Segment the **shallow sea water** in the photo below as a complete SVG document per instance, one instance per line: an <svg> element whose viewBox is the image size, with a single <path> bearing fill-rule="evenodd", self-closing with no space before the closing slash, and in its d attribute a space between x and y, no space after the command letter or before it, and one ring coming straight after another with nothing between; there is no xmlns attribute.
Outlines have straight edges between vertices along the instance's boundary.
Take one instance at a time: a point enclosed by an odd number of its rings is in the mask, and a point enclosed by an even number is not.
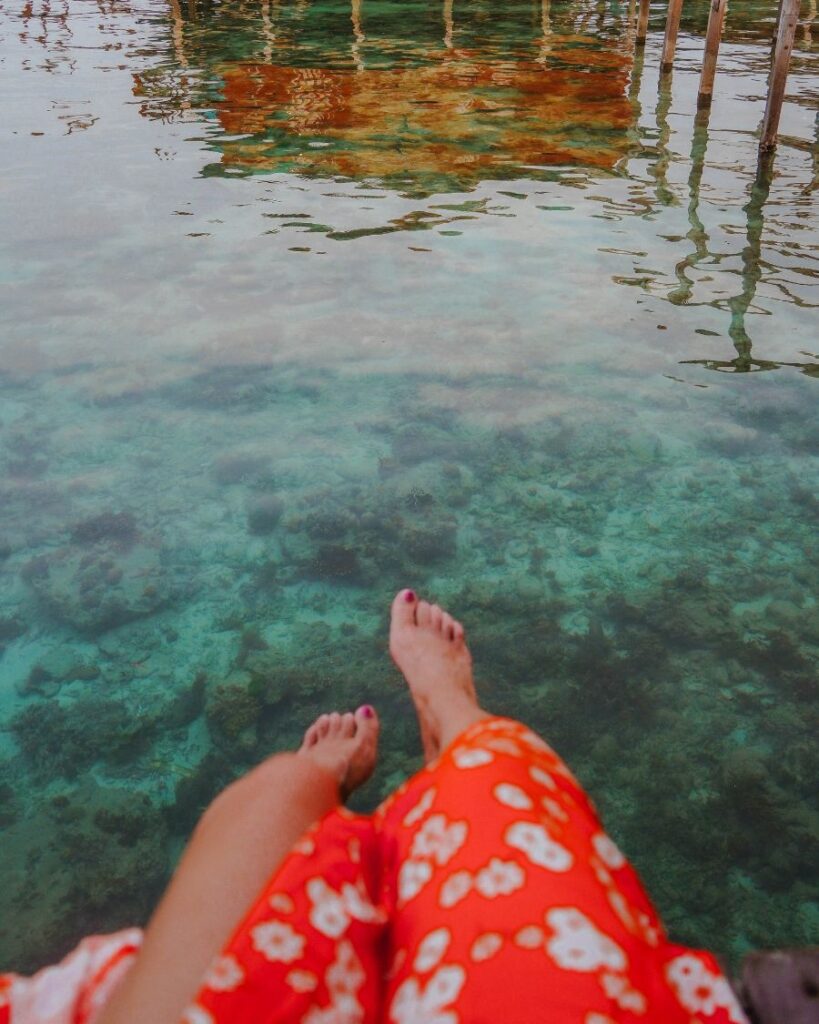
<svg viewBox="0 0 819 1024"><path fill-rule="evenodd" d="M359 802L368 808L419 763L419 741L404 691L385 653L386 608L393 590L407 584L453 608L467 625L485 704L542 730L588 786L614 836L640 868L675 938L737 957L752 947L818 942L819 450L819 245L815 2L804 3L773 172L756 174L756 132L762 115L773 8L753 1L731 5L710 116L694 117L707 2L685 15L673 78L657 81L664 9L655 4L646 54L634 57L633 12L619 3L427 2L30 0L0 6L0 704L0 964L28 970L60 955L86 931L145 921L200 810L220 787L270 751L294 745L318 711L374 702L385 720L380 770Z"/></svg>

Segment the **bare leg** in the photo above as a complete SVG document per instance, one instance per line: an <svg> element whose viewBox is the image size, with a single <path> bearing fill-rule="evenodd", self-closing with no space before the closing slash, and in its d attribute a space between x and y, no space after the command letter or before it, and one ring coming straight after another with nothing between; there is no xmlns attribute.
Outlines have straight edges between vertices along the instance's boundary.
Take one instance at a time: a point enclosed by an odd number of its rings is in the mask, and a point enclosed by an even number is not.
<svg viewBox="0 0 819 1024"><path fill-rule="evenodd" d="M473 681L471 656L466 645L463 626L439 607L418 599L411 590L402 590L394 599L391 612L390 653L408 683L420 722L425 757L427 761L432 759L471 724L489 716L479 707Z"/></svg>
<svg viewBox="0 0 819 1024"><path fill-rule="evenodd" d="M368 706L354 713L324 715L308 730L300 752L273 756L219 794L200 820L169 887L146 930L143 947L133 967L107 1005L96 1024L175 1024L200 985L203 975L269 877L308 828L339 803L339 799L369 777L375 762L379 721Z"/></svg>

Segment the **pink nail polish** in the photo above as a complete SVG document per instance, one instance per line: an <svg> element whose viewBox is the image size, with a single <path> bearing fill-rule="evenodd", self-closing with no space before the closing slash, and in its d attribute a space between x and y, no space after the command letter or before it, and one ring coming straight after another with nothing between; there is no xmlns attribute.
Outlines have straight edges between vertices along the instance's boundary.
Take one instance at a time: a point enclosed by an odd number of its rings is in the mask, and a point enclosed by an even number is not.
<svg viewBox="0 0 819 1024"><path fill-rule="evenodd" d="M373 718L375 713L373 707L369 705L364 705L362 709L363 716L367 718Z"/></svg>
<svg viewBox="0 0 819 1024"><path fill-rule="evenodd" d="M416 600L416 596L413 590L406 590L404 595L406 603L411 603Z"/></svg>

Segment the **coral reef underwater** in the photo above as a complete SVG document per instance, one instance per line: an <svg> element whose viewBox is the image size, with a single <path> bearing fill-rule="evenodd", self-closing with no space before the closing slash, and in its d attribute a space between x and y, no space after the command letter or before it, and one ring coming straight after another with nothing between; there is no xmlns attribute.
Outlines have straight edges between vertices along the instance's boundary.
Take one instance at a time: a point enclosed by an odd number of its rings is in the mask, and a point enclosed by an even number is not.
<svg viewBox="0 0 819 1024"><path fill-rule="evenodd" d="M635 57L627 4L379 0L352 6L342 2L44 4L0 6L5 72L0 107L0 409L0 968L31 971L61 956L85 933L145 922L203 808L224 785L273 751L294 747L318 712L374 703L384 723L379 769L354 804L368 810L421 763L417 724L386 649L387 606L395 589L408 585L450 607L466 624L485 706L528 721L562 753L590 791L615 839L637 864L674 937L737 958L753 947L819 943L819 679L819 407L816 392L815 75L807 22L799 27L774 177L752 176L775 6L747 0L731 5L711 122L693 116L706 3L686 12L674 76L661 80L658 10L644 54Z"/></svg>
<svg viewBox="0 0 819 1024"><path fill-rule="evenodd" d="M27 970L62 953L81 932L145 919L199 813L220 787L272 751L295 746L310 719L323 709L377 704L385 724L380 768L358 803L368 809L419 764L418 736L403 688L386 655L386 610L394 588L408 583L457 610L468 628L486 706L531 722L562 752L590 789L617 840L636 861L676 937L736 956L751 946L805 942L816 935L814 873L819 824L815 801L819 629L817 499L806 473L816 471L817 416L783 418L771 390L769 405L734 395L744 434L728 456L719 430L671 437L625 417L619 426L569 413L507 428L422 400L429 377L362 378L254 367L227 369L220 388L210 372L128 398L141 409L138 468L122 475L112 507L69 464L85 454L40 437L40 457L65 475L19 477L3 485L3 670L8 728L0 768L5 884L0 895L3 961ZM134 439L104 404L84 408L104 439L96 458L113 470L132 460ZM181 447L164 423L201 405L195 440ZM82 398L69 377L62 380L65 408ZM20 449L19 432L4 452Z"/></svg>

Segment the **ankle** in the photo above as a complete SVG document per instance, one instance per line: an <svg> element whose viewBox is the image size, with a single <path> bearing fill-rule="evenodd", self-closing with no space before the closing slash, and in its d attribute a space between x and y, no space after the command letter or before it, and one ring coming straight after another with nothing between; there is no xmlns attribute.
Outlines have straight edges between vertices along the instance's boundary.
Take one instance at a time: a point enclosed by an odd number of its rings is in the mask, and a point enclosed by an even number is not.
<svg viewBox="0 0 819 1024"><path fill-rule="evenodd" d="M476 702L465 695L453 695L452 699L447 701L443 706L430 708L430 717L434 724L434 730L438 743L441 753L467 729L478 721L491 717L488 713L478 706Z"/></svg>

